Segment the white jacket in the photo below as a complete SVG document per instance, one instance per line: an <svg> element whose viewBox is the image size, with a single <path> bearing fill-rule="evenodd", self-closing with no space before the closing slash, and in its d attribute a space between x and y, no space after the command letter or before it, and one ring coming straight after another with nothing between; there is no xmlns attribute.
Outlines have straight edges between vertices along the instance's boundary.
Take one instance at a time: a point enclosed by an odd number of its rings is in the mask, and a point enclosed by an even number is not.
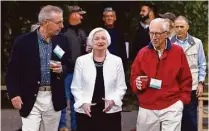
<svg viewBox="0 0 209 131"><path fill-rule="evenodd" d="M93 59L93 53L89 53L89 54L84 55L77 58L75 66L73 79L72 83L71 88L72 93L75 99L75 101L74 108L75 106L75 111L80 113L84 113L84 109L83 111L82 106L84 103L91 103L93 95L96 77L96 68ZM112 113L117 112L122 110L122 100L127 88L125 81L125 77L121 58L111 54L107 51L105 60L103 66L104 88L105 86L105 99L109 100L113 100L115 104L108 113Z"/></svg>

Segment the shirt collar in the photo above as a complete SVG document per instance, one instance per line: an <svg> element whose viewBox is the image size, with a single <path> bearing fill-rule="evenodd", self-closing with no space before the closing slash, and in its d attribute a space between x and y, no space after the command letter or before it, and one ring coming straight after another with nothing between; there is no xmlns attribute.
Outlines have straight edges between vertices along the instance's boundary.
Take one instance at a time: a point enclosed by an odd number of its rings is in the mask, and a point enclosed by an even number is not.
<svg viewBox="0 0 209 131"><path fill-rule="evenodd" d="M181 43L184 44L184 42L188 41L188 32L185 40L181 40L177 38L177 34L176 36L176 40Z"/></svg>
<svg viewBox="0 0 209 131"><path fill-rule="evenodd" d="M147 29L149 26L149 24L146 24L142 22L140 22L141 26L145 29Z"/></svg>
<svg viewBox="0 0 209 131"><path fill-rule="evenodd" d="M111 54L107 48L106 53L106 59L104 60L106 60L110 57L107 57ZM90 55L93 59L93 49L92 52L91 51Z"/></svg>
<svg viewBox="0 0 209 131"><path fill-rule="evenodd" d="M187 33L187 38L186 38L188 43L192 45L196 44L195 43L195 42L192 36ZM173 38L171 40L172 43L175 43L177 40L177 36L173 36Z"/></svg>
<svg viewBox="0 0 209 131"><path fill-rule="evenodd" d="M166 43L165 47L162 51L158 50L153 46L154 50L158 51L159 52L163 52L166 48L167 50L167 40Z"/></svg>
<svg viewBox="0 0 209 131"><path fill-rule="evenodd" d="M47 44L49 43L43 38L43 37L40 32L39 29L41 28L38 28L37 31L38 40L40 40L42 45L42 43ZM49 42L50 43L51 43L51 39Z"/></svg>

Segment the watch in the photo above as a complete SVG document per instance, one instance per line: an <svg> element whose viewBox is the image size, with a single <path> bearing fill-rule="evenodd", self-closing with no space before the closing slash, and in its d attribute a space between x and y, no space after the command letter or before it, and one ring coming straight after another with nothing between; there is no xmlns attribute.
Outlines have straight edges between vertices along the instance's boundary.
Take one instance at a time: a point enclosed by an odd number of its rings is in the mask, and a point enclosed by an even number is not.
<svg viewBox="0 0 209 131"><path fill-rule="evenodd" d="M199 83L201 83L204 87L205 85L204 81L199 81Z"/></svg>

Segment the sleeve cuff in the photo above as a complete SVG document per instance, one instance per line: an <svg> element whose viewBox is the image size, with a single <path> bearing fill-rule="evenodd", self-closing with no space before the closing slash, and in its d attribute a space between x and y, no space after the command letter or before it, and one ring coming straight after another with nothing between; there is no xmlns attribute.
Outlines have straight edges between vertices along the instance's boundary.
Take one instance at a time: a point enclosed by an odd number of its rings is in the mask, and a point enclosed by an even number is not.
<svg viewBox="0 0 209 131"><path fill-rule="evenodd" d="M205 81L205 77L201 76L199 76L199 81L203 81L204 82Z"/></svg>

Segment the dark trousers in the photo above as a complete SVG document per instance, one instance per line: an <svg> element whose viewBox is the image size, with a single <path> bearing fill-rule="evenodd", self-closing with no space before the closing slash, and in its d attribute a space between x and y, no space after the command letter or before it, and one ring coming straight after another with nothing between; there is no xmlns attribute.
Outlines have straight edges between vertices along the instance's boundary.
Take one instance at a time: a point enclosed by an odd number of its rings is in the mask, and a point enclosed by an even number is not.
<svg viewBox="0 0 209 131"><path fill-rule="evenodd" d="M91 111L91 116L93 117L90 117L85 114L80 113L76 113L77 125L77 131L121 131L121 112L111 113L109 114L102 112L101 108L99 108L92 106Z"/></svg>
<svg viewBox="0 0 209 131"><path fill-rule="evenodd" d="M190 104L186 105L184 105L184 107L182 121L181 131L197 131L197 110L198 100L196 96L196 90L195 90L191 92L191 100Z"/></svg>

